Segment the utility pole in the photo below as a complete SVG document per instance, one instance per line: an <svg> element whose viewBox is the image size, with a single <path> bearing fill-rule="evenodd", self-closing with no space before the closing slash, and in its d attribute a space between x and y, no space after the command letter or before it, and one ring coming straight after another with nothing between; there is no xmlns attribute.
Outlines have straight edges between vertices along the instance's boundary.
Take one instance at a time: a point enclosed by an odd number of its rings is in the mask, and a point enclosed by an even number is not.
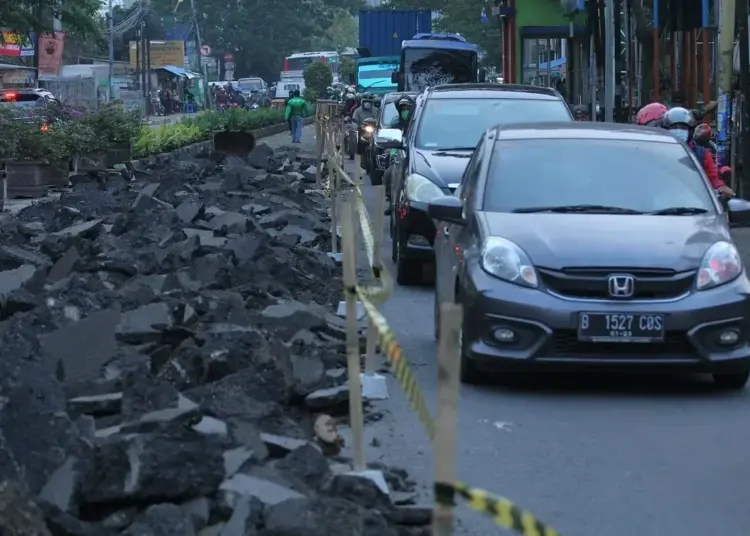
<svg viewBox="0 0 750 536"><path fill-rule="evenodd" d="M37 23L37 29L34 38L34 51L33 62L35 70L35 74L36 80L35 87L40 88L40 73L39 69L40 51L40 44L42 9L42 1L38 0L34 7L35 15L35 19Z"/></svg>
<svg viewBox="0 0 750 536"><path fill-rule="evenodd" d="M108 90L107 99L112 101L113 95L114 54L113 13L113 0L108 0L108 30L109 34L108 45L109 60L108 79Z"/></svg>
<svg viewBox="0 0 750 536"><path fill-rule="evenodd" d="M719 37L720 62L719 83L719 94L717 112L717 157L719 165L727 165L730 141L729 122L731 115L731 111L733 87L733 59L734 37L736 7L735 0L722 0L720 4Z"/></svg>
<svg viewBox="0 0 750 536"><path fill-rule="evenodd" d="M733 166L733 173L739 179L736 180L738 193L744 197L750 190L750 106L747 100L749 96L745 93L741 106L741 112L739 142L739 166ZM738 45L739 51L740 88L747 92L750 87L750 48L748 24L748 1L739 1L737 5L737 20L740 26Z"/></svg>
<svg viewBox="0 0 750 536"><path fill-rule="evenodd" d="M204 103L205 109L209 109L210 105L208 86L207 66L203 62L201 54L202 43L198 21L197 12L195 4L195 0L191 0L191 7L193 15L193 21L195 28L196 43L198 56L201 70L203 74L204 82Z"/></svg>
<svg viewBox="0 0 750 536"><path fill-rule="evenodd" d="M604 11L604 27L605 49L604 74L604 98L605 122L613 122L614 118L615 84L615 65L617 62L615 49L614 0L605 0Z"/></svg>
<svg viewBox="0 0 750 536"><path fill-rule="evenodd" d="M142 95L144 98L144 104L145 104L147 84L147 78L149 74L146 70L146 44L147 40L146 37L145 20L140 22L141 46L141 73Z"/></svg>

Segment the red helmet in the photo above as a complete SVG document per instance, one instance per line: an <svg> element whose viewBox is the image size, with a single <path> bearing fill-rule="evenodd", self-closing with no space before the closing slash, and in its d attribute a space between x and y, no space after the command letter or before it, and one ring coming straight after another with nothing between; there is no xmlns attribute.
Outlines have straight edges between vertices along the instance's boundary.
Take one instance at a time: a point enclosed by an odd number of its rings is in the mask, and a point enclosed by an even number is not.
<svg viewBox="0 0 750 536"><path fill-rule="evenodd" d="M657 126L658 122L660 122L663 117L668 110L667 106L658 102L653 102L641 108L636 117L636 124L643 126Z"/></svg>
<svg viewBox="0 0 750 536"><path fill-rule="evenodd" d="M711 140L712 133L712 129L707 123L702 123L696 126L693 134L693 138L696 142L703 143L707 142Z"/></svg>

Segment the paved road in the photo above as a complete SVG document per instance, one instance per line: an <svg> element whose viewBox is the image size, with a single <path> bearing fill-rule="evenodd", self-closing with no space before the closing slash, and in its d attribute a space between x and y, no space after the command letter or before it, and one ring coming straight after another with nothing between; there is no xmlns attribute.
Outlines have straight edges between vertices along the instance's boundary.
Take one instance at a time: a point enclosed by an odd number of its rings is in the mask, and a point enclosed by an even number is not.
<svg viewBox="0 0 750 536"><path fill-rule="evenodd" d="M717 393L707 377L653 376L611 377L573 374L566 376L544 376L511 386L461 387L458 476L462 480L503 495L534 512L565 536L698 536L750 533L750 390L737 393ZM432 450L418 420L411 414L396 382L389 378L391 399L375 405L385 418L367 428L368 443L376 436L380 447L368 446L368 461L380 460L407 468L424 487L424 499L430 500L428 485L432 480ZM436 349L432 325L433 289L397 287L391 299L381 307L414 368L427 400L433 404L436 398ZM461 506L457 534L480 536L504 533L479 515ZM385 232L383 257L391 271L389 238Z"/></svg>

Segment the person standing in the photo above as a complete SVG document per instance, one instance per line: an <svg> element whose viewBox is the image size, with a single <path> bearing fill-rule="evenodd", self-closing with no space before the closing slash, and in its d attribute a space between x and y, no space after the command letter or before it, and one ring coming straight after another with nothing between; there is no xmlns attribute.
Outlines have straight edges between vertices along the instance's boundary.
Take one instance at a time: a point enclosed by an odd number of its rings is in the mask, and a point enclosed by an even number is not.
<svg viewBox="0 0 750 536"><path fill-rule="evenodd" d="M287 104L285 112L285 120L290 122L290 126L292 134L292 143L301 143L302 132L304 124L305 113L307 104L305 100L301 98L299 90L294 90L292 96Z"/></svg>

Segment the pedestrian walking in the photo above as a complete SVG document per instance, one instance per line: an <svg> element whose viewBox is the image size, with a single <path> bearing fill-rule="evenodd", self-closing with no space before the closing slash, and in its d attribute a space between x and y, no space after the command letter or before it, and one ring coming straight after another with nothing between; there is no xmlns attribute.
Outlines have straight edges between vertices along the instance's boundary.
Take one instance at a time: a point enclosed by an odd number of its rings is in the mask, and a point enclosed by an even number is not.
<svg viewBox="0 0 750 536"><path fill-rule="evenodd" d="M302 132L303 130L305 113L307 104L305 100L301 98L299 90L294 90L292 96L287 104L285 112L285 120L289 122L292 135L292 143L296 144L301 143Z"/></svg>

